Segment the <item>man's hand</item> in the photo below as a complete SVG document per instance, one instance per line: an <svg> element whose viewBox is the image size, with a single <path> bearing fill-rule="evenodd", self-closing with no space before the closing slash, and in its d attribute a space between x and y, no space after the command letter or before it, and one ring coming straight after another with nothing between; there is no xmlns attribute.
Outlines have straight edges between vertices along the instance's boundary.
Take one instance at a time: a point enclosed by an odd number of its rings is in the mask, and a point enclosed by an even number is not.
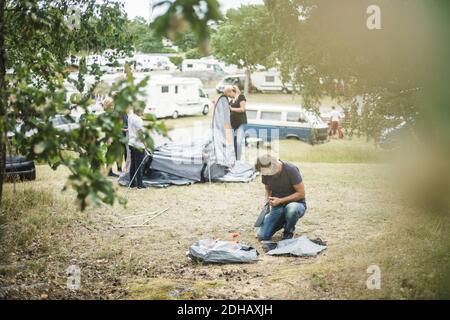
<svg viewBox="0 0 450 320"><path fill-rule="evenodd" d="M283 203L282 199L275 197L269 197L269 204L273 207L278 207L282 205Z"/></svg>

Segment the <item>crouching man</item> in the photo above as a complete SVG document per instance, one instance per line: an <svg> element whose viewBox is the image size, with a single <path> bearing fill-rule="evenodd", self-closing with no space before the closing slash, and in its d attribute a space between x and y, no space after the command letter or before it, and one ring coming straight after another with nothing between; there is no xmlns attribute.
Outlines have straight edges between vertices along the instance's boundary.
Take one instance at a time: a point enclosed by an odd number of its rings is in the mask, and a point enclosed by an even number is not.
<svg viewBox="0 0 450 320"><path fill-rule="evenodd" d="M270 204L270 213L265 217L258 236L260 241L266 240L270 240L277 231L283 229L283 240L293 238L296 225L299 219L303 217L307 209L305 197L305 187L299 169L293 164L281 161L269 155L263 155L257 159L256 168L262 175L262 181L265 186L265 194L266 202Z"/></svg>

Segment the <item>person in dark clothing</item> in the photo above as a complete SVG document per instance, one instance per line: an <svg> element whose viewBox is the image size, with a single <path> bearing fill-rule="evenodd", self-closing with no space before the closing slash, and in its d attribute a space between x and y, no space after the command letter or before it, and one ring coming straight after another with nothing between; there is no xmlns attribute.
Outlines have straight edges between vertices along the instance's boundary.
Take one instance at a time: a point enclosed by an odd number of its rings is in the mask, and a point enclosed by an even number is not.
<svg viewBox="0 0 450 320"><path fill-rule="evenodd" d="M224 94L231 99L230 103L231 117L231 125L233 129L234 133L234 137L236 156L236 160L241 160L242 156L242 146L245 136L245 125L247 124L246 105L246 97L242 94L237 86L227 86L224 90Z"/></svg>
<svg viewBox="0 0 450 320"><path fill-rule="evenodd" d="M125 113L122 118L122 123L123 127L122 129L123 137L127 139L128 139L128 115L129 114ZM127 160L128 148L128 144L126 143L123 144L124 152L124 157L125 163Z"/></svg>
<svg viewBox="0 0 450 320"><path fill-rule="evenodd" d="M130 149L131 155L130 177L131 181L131 188L145 189L146 188L143 182L143 167L142 163L144 159L145 155L145 145L141 138L142 131L144 130L144 123L141 117L142 115L142 110L136 110L134 114L131 110L128 114L128 129L129 135L128 144Z"/></svg>
<svg viewBox="0 0 450 320"><path fill-rule="evenodd" d="M261 241L266 240L270 240L277 231L284 229L283 234L283 239L291 239L294 235L296 225L299 219L303 217L307 209L305 195L305 188L302 177L298 168L292 163L280 161L276 158L269 155L263 155L257 159L255 167L262 175L262 181L265 186L265 198L271 209L270 213L265 217L258 236Z"/></svg>

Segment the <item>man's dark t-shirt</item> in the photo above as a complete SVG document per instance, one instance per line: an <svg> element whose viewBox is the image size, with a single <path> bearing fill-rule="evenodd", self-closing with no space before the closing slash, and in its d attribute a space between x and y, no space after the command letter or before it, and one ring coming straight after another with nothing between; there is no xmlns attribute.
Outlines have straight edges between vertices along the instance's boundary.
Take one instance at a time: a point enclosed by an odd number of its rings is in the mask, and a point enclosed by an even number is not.
<svg viewBox="0 0 450 320"><path fill-rule="evenodd" d="M247 123L247 116L245 112L241 113L242 112L233 112L232 110L231 115L231 125L233 129L237 129L242 125L248 124ZM242 101L246 101L246 100L245 96L241 94L235 102L230 103L231 108L240 108L240 105Z"/></svg>
<svg viewBox="0 0 450 320"><path fill-rule="evenodd" d="M278 174L274 176L262 176L262 180L263 184L269 186L272 191L272 197L282 198L287 197L295 193L296 191L293 186L300 184L303 180L298 167L291 163L287 162L282 162L283 166L282 171ZM306 201L307 200L304 199L297 201L306 205Z"/></svg>

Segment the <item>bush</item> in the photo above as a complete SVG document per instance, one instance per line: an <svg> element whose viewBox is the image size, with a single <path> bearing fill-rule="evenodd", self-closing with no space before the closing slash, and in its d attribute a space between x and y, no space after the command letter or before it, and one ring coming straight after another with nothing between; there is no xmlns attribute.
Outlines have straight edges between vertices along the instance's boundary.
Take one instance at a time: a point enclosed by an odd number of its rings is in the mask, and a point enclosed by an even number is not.
<svg viewBox="0 0 450 320"><path fill-rule="evenodd" d="M177 66L180 66L182 64L183 60L184 59L180 56L174 56L169 58L172 63Z"/></svg>

